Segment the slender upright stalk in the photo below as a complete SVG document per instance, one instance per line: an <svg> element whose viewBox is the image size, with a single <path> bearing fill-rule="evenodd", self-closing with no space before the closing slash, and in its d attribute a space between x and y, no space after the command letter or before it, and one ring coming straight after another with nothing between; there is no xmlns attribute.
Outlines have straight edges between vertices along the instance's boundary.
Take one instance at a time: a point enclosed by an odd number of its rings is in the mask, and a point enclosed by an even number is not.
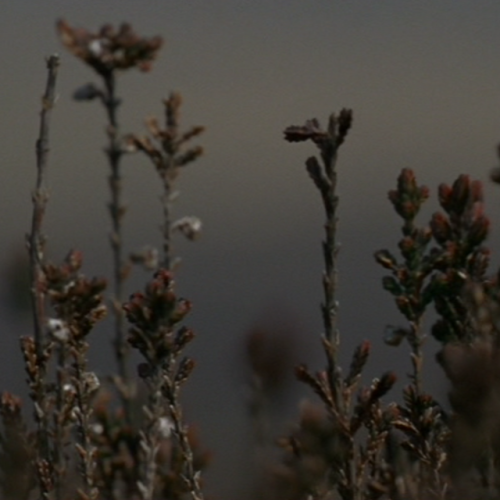
<svg viewBox="0 0 500 500"><path fill-rule="evenodd" d="M415 388L416 394L419 395L423 393L423 382L422 378L423 358L423 345L425 340L425 336L422 331L423 315L410 322L410 331L408 337L412 352L410 353L413 371L411 378Z"/></svg>
<svg viewBox="0 0 500 500"><path fill-rule="evenodd" d="M117 117L117 112L120 102L116 96L116 79L114 71L110 71L104 76L105 90L101 98L106 110L108 121L108 146L106 150L111 171L108 178L111 196L110 202L108 206L112 224L112 229L110 237L113 259L113 299L114 327L114 345L119 377L124 388L129 388L129 372L127 362L128 345L126 339L123 314L121 306L124 299L123 295L125 272L123 257L122 219L126 209L122 204L122 189L121 160L123 153L121 148ZM130 402L128 397L122 394L122 400L127 418L130 418Z"/></svg>
<svg viewBox="0 0 500 500"><path fill-rule="evenodd" d="M341 400L337 390L337 384L335 380L337 371L337 356L340 340L337 322L338 316L337 284L338 280L338 268L337 264L339 248L337 241L337 228L338 218L337 214L338 198L336 193L337 181L336 163L337 159L337 145L332 143L324 147L322 155L326 177L328 181L323 194L323 198L326 218L325 225L325 238L323 242L323 254L325 266L323 277L323 287L324 301L322 305L322 313L324 328L324 345L327 361L327 374L337 407L339 407Z"/></svg>
<svg viewBox="0 0 500 500"><path fill-rule="evenodd" d="M170 155L168 155L165 162L166 166L165 171L162 177L163 183L163 192L161 196L161 200L163 213L162 229L163 237L163 257L162 268L172 272L173 265L172 232L172 205L173 183L172 173L174 169L174 158Z"/></svg>
<svg viewBox="0 0 500 500"><path fill-rule="evenodd" d="M163 219L161 227L162 234L163 255L159 267L168 271L173 271L176 263L173 253L173 233L180 230L189 240L194 240L201 229L201 222L195 217L184 217L174 222L172 216L173 199L176 195L175 188L175 182L182 168L193 162L203 153L203 149L198 146L186 148L186 143L203 132L204 128L199 126L190 128L186 131L182 132L180 128L180 110L182 99L180 93L172 92L168 99L164 99L165 115L165 125L162 129L155 118L147 119L147 126L152 137L141 137L134 134L127 136L127 143L130 149L144 152L150 159L154 165L161 179L163 190L160 200L162 205Z"/></svg>
<svg viewBox="0 0 500 500"><path fill-rule="evenodd" d="M36 143L37 177L35 189L32 196L33 208L31 230L28 240L30 267L31 294L33 310L34 334L37 356L41 357L43 349L45 314L45 299L42 289L45 237L42 232L43 223L48 199L48 192L46 183L48 163L49 147L50 115L56 101L56 82L60 61L59 56L54 54L47 59L47 65L48 73L46 89L42 99L42 108L40 116L40 122L39 137Z"/></svg>
<svg viewBox="0 0 500 500"><path fill-rule="evenodd" d="M325 238L323 242L323 257L325 265L322 282L324 299L321 307L324 330L322 341L327 361L326 375L336 410L342 410L342 388L339 379L337 356L339 345L339 333L337 323L338 314L337 287L337 261L339 249L336 236L338 219L337 215L338 197L336 193L337 183L336 163L339 148L343 143L352 124L352 111L343 108L338 116L331 114L327 129L323 131L317 119L308 120L304 126L296 126L288 127L285 131L285 139L292 142L312 140L320 150L321 162L314 156L307 159L306 163L307 171L321 195L326 215L325 227Z"/></svg>
<svg viewBox="0 0 500 500"><path fill-rule="evenodd" d="M50 449L48 428L49 428L48 416L42 408L46 398L44 380L46 369L46 364L44 360L44 331L46 319L45 302L45 296L43 291L44 273L44 257L45 237L43 233L43 224L48 198L48 192L46 184L49 149L49 137L51 112L54 106L56 98L56 82L60 61L59 56L54 54L48 58L46 63L48 72L46 87L42 100L42 108L40 116L40 122L39 137L36 143L36 153L37 173L35 189L32 196L33 206L31 232L28 238L28 242L30 265L30 278L34 336L34 348L38 373L37 396L41 410L36 417L38 430L37 434L39 450L41 460L49 460Z"/></svg>

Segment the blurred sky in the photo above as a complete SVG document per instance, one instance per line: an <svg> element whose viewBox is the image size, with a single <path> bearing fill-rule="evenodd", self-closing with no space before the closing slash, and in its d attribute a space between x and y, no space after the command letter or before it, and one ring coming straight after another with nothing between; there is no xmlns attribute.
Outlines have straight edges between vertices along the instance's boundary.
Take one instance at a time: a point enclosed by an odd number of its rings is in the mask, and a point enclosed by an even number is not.
<svg viewBox="0 0 500 500"><path fill-rule="evenodd" d="M385 324L401 321L389 295L380 289L381 271L373 261L373 251L384 247L395 248L399 223L385 196L403 167L415 168L418 180L429 185L434 195L439 181L452 182L458 174L466 172L487 182L487 201L495 221L500 193L488 184L488 170L496 164L495 145L500 139L500 3L496 1L422 0L417 2L354 0L350 1L248 0L147 1L2 1L0 21L1 112L0 117L0 212L3 216L0 238L5 268L22 248L31 217L30 193L35 177L34 144L37 136L40 99L46 80L44 57L56 51L62 54L56 111L53 116L50 170L51 197L47 219L50 256L59 259L73 246L84 251L88 274L106 274L109 266L106 164L102 149L105 142L103 110L95 103L76 103L70 98L76 87L96 79L90 70L63 50L55 36L54 23L59 18L94 31L104 23L130 22L140 35L163 35L166 44L151 74L127 73L119 80L122 131L142 133L144 116L162 114L161 100L173 89L184 94L183 124L208 127L199 141L206 149L206 156L182 173L177 215L199 215L205 224L200 242L176 244L184 260L178 278L181 294L193 300L195 308L189 323L199 334L192 351L199 361L186 400L188 416L199 423L205 443L216 452L210 491L230 497L245 481L225 481L221 477L237 477L249 449L233 445L245 441L245 378L241 355L244 335L255 324L288 325L301 350L299 358L321 368L319 306L323 215L319 198L302 165L314 151L312 144L287 144L282 138L283 128L317 116L324 124L329 114L343 107L354 108L354 127L340 154L340 294L343 359L347 360L356 343L368 337L375 347L369 371L373 376L390 365L409 370L406 347L394 351L380 342ZM143 157L124 158L125 196L130 208L124 223L127 250L160 243L160 190L154 170ZM4 306L0 375L3 387L20 390L20 355L17 349L17 335L30 332L30 322L17 318ZM108 325L99 334L102 340L92 359L104 373L109 366ZM136 271L129 287L141 287L147 275ZM302 391L288 401L291 417ZM436 391L438 371L427 382ZM427 213L437 208L433 199Z"/></svg>

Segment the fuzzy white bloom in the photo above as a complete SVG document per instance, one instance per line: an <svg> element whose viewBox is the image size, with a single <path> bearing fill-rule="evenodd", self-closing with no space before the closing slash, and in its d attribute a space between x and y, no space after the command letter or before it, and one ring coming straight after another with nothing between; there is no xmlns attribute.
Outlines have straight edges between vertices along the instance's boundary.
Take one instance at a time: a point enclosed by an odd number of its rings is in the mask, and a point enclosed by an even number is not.
<svg viewBox="0 0 500 500"><path fill-rule="evenodd" d="M63 288L64 293L66 293L70 291L75 285L75 281L71 281L67 283Z"/></svg>
<svg viewBox="0 0 500 500"><path fill-rule="evenodd" d="M93 372L85 372L83 375L83 379L87 389L88 393L92 393L99 389L100 385L100 381L96 374Z"/></svg>
<svg viewBox="0 0 500 500"><path fill-rule="evenodd" d="M49 318L47 321L47 327L49 333L53 339L63 343L69 341L70 332L65 322L59 319L55 318Z"/></svg>
<svg viewBox="0 0 500 500"><path fill-rule="evenodd" d="M63 392L71 394L76 394L76 390L73 384L69 383L67 383L62 386Z"/></svg>
<svg viewBox="0 0 500 500"><path fill-rule="evenodd" d="M181 232L186 238L190 240L194 240L198 237L201 232L202 226L202 222L198 217L192 216L186 216L181 218L174 222L172 226L172 230L177 230Z"/></svg>
<svg viewBox="0 0 500 500"><path fill-rule="evenodd" d="M104 427L103 425L99 423L96 423L91 426L91 428L92 432L96 435L102 435L104 431Z"/></svg>
<svg viewBox="0 0 500 500"><path fill-rule="evenodd" d="M90 52L95 56L99 56L102 52L102 42L100 39L96 39L90 42L88 47Z"/></svg>
<svg viewBox="0 0 500 500"><path fill-rule="evenodd" d="M161 417L159 420L159 432L162 437L166 439L170 437L174 426L171 420L167 417Z"/></svg>

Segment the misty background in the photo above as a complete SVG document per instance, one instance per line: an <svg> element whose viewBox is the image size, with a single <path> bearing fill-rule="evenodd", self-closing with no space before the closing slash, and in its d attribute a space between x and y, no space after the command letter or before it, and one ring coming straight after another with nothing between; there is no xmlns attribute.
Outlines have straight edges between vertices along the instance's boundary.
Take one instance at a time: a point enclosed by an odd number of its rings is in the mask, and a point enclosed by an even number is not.
<svg viewBox="0 0 500 500"><path fill-rule="evenodd" d="M62 57L58 87L59 99L51 122L50 197L46 222L49 256L59 262L71 247L83 250L86 275L107 275L110 266L107 167L103 149L106 142L104 112L97 102L77 103L71 97L75 88L98 79L89 68L63 50L53 28L58 17L95 32L103 23L129 22L141 36L161 35L165 42L151 73L127 72L118 81L122 132L144 133L144 117L152 115L162 118L162 101L173 89L183 93L182 125L205 125L208 131L197 139L207 153L181 173L176 216L198 215L204 223L202 239L194 243L177 240L174 247L183 260L177 278L179 294L192 300L195 308L186 322L199 334L190 351L198 365L184 392L187 419L198 424L204 445L215 454L207 481L209 491L225 499L240 493L246 484L252 452L250 426L246 415L248 373L244 363L245 338L251 328L262 327L281 335L294 346L290 367L304 360L315 369L322 368L320 333L322 206L317 192L305 171L304 160L316 152L312 144L288 144L283 139L283 128L316 117L325 125L328 115L345 107L354 109L354 125L339 158L340 230L340 325L344 366L358 342L369 338L374 350L366 373L373 377L390 368L397 369L402 380L409 367L407 346L394 349L382 343L384 326L402 322L389 294L380 288L383 271L374 261L373 252L381 248L396 249L400 224L386 197L402 167L414 168L418 181L432 188L426 216L437 210L436 191L439 182L451 183L461 172L486 182L487 210L493 220L492 249L498 248L496 225L500 194L488 181L488 171L497 164L495 148L500 139L500 2L471 2L455 0L409 2L264 0L156 1L109 0L105 2L2 0L0 10L1 71L0 160L1 267L7 277L24 251L24 237L30 226L30 195L35 179L35 150L40 102L46 79L44 58L57 51ZM161 191L155 170L143 155L124 157L124 197L130 209L124 220L125 249L132 252L147 244L160 246ZM18 336L31 333L30 317L14 311L8 300L11 289L2 286L0 364L1 389L26 394ZM112 367L110 322L93 334L92 362L98 373L107 374ZM282 433L294 420L301 397L311 396L290 374L286 395L276 410L283 418ZM445 400L446 385L438 368L428 372L427 389ZM142 287L149 275L137 269L128 283L129 292ZM427 362L433 366L433 342L428 343Z"/></svg>

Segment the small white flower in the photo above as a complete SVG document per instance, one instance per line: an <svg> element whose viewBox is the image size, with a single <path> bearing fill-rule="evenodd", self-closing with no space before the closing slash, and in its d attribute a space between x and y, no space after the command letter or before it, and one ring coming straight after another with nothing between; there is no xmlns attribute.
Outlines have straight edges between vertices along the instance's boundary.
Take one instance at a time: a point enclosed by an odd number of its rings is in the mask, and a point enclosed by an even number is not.
<svg viewBox="0 0 500 500"><path fill-rule="evenodd" d="M99 389L100 385L100 381L96 374L93 372L85 372L83 375L83 379L87 389L88 393L92 393Z"/></svg>
<svg viewBox="0 0 500 500"><path fill-rule="evenodd" d="M159 420L159 432L162 437L166 439L170 437L174 426L171 420L167 417L161 417Z"/></svg>
<svg viewBox="0 0 500 500"><path fill-rule="evenodd" d="M70 291L75 285L75 281L69 281L63 288L63 292L66 293Z"/></svg>
<svg viewBox="0 0 500 500"><path fill-rule="evenodd" d="M96 39L92 41L91 41L88 46L89 50L94 56L98 57L102 52L102 43L100 39Z"/></svg>
<svg viewBox="0 0 500 500"><path fill-rule="evenodd" d="M96 423L91 426L91 428L92 432L96 435L102 435L104 431L104 427L103 425L99 423Z"/></svg>
<svg viewBox="0 0 500 500"><path fill-rule="evenodd" d="M69 330L65 322L59 319L55 318L50 318L47 322L47 326L49 334L51 335L53 339L63 343L68 341L70 334Z"/></svg>
<svg viewBox="0 0 500 500"><path fill-rule="evenodd" d="M76 390L73 384L67 383L63 385L63 392L70 394L76 394Z"/></svg>
<svg viewBox="0 0 500 500"><path fill-rule="evenodd" d="M174 222L172 226L172 230L177 230L181 232L187 239L191 240L195 240L199 235L201 233L202 223L200 219L194 216L186 216L181 218Z"/></svg>

